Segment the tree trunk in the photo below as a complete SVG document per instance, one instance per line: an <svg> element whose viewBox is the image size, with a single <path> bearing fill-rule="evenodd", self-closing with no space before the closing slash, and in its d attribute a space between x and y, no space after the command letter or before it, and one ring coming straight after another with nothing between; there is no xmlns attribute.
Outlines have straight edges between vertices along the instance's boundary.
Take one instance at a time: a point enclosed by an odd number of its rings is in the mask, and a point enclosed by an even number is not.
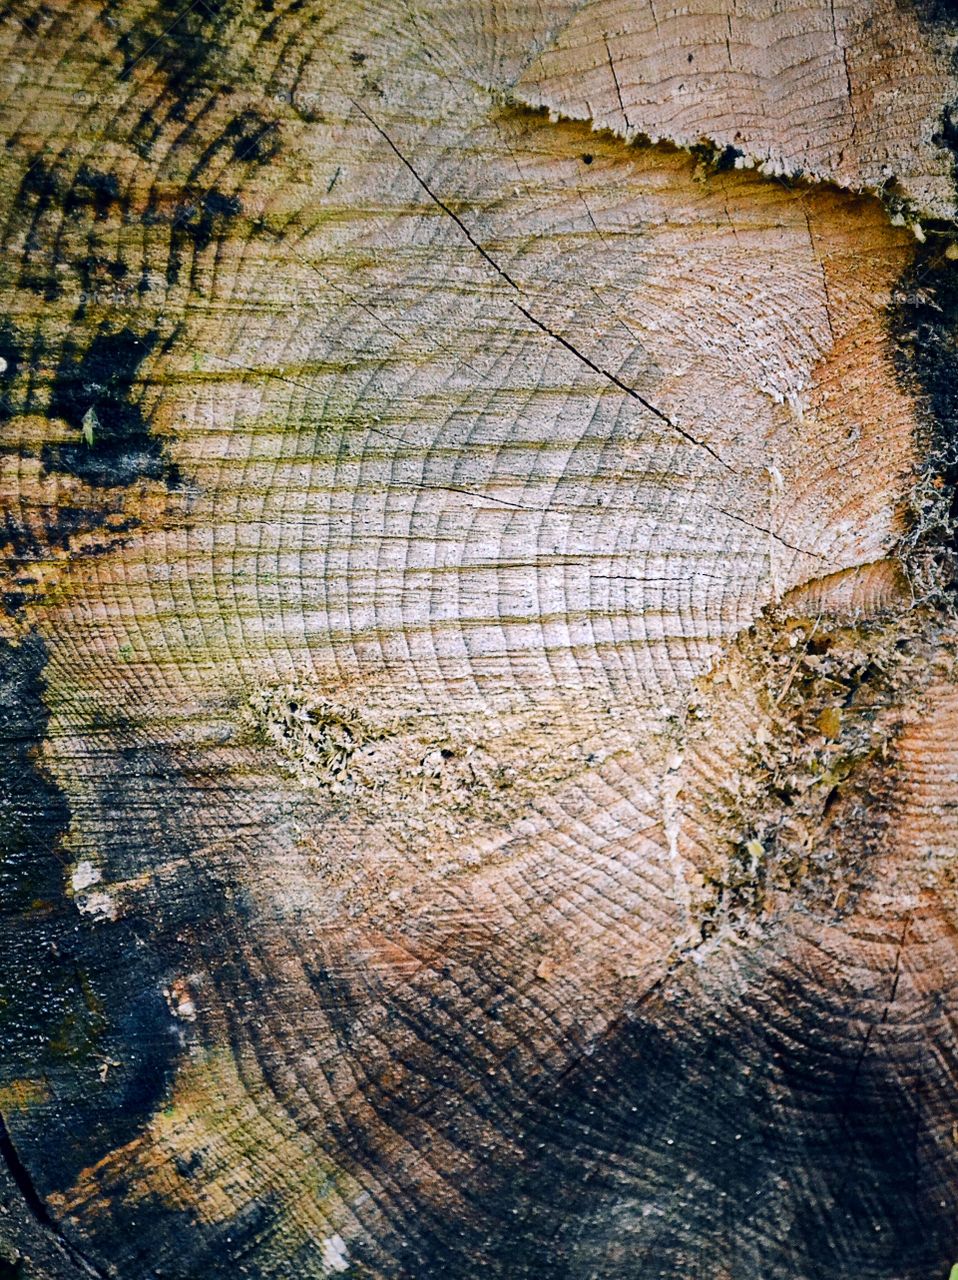
<svg viewBox="0 0 958 1280"><path fill-rule="evenodd" d="M958 293L952 5L932 0L537 0L16 0L4 6L0 487L5 539L0 694L3 925L0 1277L214 1280L228 1277L588 1280L944 1280L958 1256L957 1056L958 625L954 616Z"/></svg>

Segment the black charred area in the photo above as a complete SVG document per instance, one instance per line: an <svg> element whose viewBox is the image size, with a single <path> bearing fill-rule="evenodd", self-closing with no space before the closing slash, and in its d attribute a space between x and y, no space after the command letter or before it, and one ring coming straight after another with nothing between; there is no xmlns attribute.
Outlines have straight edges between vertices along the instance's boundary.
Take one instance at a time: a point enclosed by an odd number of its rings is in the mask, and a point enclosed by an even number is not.
<svg viewBox="0 0 958 1280"><path fill-rule="evenodd" d="M71 824L71 806L42 759L50 718L45 703L46 644L34 633L17 645L0 640L0 899L4 963L0 971L0 1035L4 1044L0 1084L28 1080L50 1090L51 1104L9 1109L5 1118L9 1139L19 1151L36 1200L43 1204L51 1191L70 1186L80 1171L133 1138L165 1095L185 1041L162 992L185 962L177 952L175 911L168 922L159 911L129 920L83 912L69 890L71 860L63 845ZM87 852L104 866L104 880L115 874L112 864L144 870L136 848L116 849L122 834L120 819L114 816L113 837ZM161 792L157 761L141 767L140 784L147 794ZM169 845L169 837L153 829L151 855ZM124 814L135 811L136 801L127 795Z"/></svg>
<svg viewBox="0 0 958 1280"><path fill-rule="evenodd" d="M230 809L232 781L226 769L219 781L206 765L202 776L150 737L150 724L93 717L87 731L93 741L111 740L96 788L74 809L81 829L97 831L97 846L113 880L141 878L160 867L169 868L137 896L136 904L124 920L97 926L106 936L123 929L123 936L104 958L118 967L141 963L145 952L150 970L137 969L123 987L116 980L111 991L119 1035L104 1050L123 1063L133 1053L142 1063L138 1114L146 1119L169 1100L170 1074L166 1060L151 1064L145 1058L162 1027L130 1023L136 1000L159 991L174 977L203 972L215 991L210 1004L225 1006L227 1041L239 1050L256 1000L264 1010L275 1004L277 992L259 965L249 965L249 947L255 926L246 896L216 864L215 856L195 852L210 839L208 804L219 814ZM268 1273L291 1280L320 1280L327 1272L317 1264L315 1239L305 1242L301 1255L274 1257L270 1244L284 1228L284 1204L268 1190L241 1205L227 1218L208 1221L166 1199L143 1193L135 1167L119 1170L109 1184L107 1212L84 1216L84 1228L120 1280L228 1280L265 1275L263 1253L270 1257ZM74 1165L56 1175L59 1134L45 1134L39 1108L21 1145L59 1187L68 1188ZM209 1043L209 1029L172 1019L165 1005L165 1043L175 1046L176 1062L198 1042ZM206 1154L201 1148L175 1158L176 1172L203 1193ZM88 1165L127 1139L109 1114L100 1117L105 1130L90 1147ZM88 1083L86 1096L99 1110L101 1093ZM245 834L255 850L257 837ZM78 1085L77 1104L85 1097Z"/></svg>
<svg viewBox="0 0 958 1280"><path fill-rule="evenodd" d="M27 1280L27 1276L21 1259L15 1255L6 1255L0 1251L0 1280Z"/></svg>
<svg viewBox="0 0 958 1280"><path fill-rule="evenodd" d="M939 25L953 29L958 22L958 0L906 0L913 5L920 18L931 24Z"/></svg>
<svg viewBox="0 0 958 1280"><path fill-rule="evenodd" d="M191 261L191 285L196 283L194 276L197 257L230 232L230 224L244 212L239 195L207 184L204 176L213 168L222 167L223 162L236 167L265 165L274 159L280 148L279 124L248 109L237 114L219 134L205 146L186 178L182 193L171 220L152 203L144 216L145 223L171 221L170 245L166 270L167 284L174 285L179 281L187 256Z"/></svg>
<svg viewBox="0 0 958 1280"><path fill-rule="evenodd" d="M690 153L707 173L721 173L734 169L736 161L745 155L744 151L731 145L720 147L708 141L704 141L689 147Z"/></svg>
<svg viewBox="0 0 958 1280"><path fill-rule="evenodd" d="M279 1207L269 1195L243 1206L227 1223L211 1224L185 1209L175 1209L155 1196L142 1194L132 1185L123 1189L133 1193L128 1203L118 1198L111 1203L109 1222L102 1223L104 1248L120 1263L122 1280L235 1280L239 1276L252 1280L262 1274L252 1257L279 1224ZM288 1280L319 1280L323 1272L297 1267L295 1258L284 1258L283 1264L269 1274ZM342 1275L342 1280L351 1280L352 1272Z"/></svg>
<svg viewBox="0 0 958 1280"><path fill-rule="evenodd" d="M485 1230L450 1247L449 1232L424 1252L450 1258L443 1274L466 1279L473 1247L489 1258L489 1275L552 1278L725 1275L844 1280L857 1274L890 1280L913 1280L949 1272L958 1220L954 1156L944 1168L923 1103L922 1090L948 1090L948 1081L922 1079L921 1047L913 1044L899 1063L894 1046L880 1042L862 1059L863 1025L857 1039L844 1030L859 1011L838 999L820 1009L770 973L739 1007L721 1013L691 989L657 1012L626 1019L578 1068L519 1114L515 1137L530 1154L518 1169L490 1167L480 1183L479 1207L487 1213Z"/></svg>
<svg viewBox="0 0 958 1280"><path fill-rule="evenodd" d="M922 220L925 241L916 245L913 261L897 283L890 311L890 324L897 371L904 390L917 398L923 412L926 435L918 451L926 460L910 511L906 513L909 527L905 543L906 559L934 561L936 585L953 594L958 586L958 357L958 222ZM958 3L954 0L908 0L922 23L950 40L958 34ZM934 141L951 154L958 193L958 101L944 109ZM891 211L901 211L892 178L883 196ZM952 66L958 75L958 48L952 39Z"/></svg>
<svg viewBox="0 0 958 1280"><path fill-rule="evenodd" d="M45 1204L39 1195L26 1168L23 1164L15 1147L5 1121L0 1114L0 1157L10 1178L17 1189L27 1210L36 1222L53 1230L53 1221Z"/></svg>
<svg viewBox="0 0 958 1280"><path fill-rule="evenodd" d="M925 460L907 517L906 557L914 561L931 558L937 566L936 577L940 586L951 593L958 587L958 262L946 256L949 244L958 244L958 227L952 237L929 230L927 242L917 247L914 261L897 284L890 315L896 365L902 386L919 401L925 433L919 452Z"/></svg>
<svg viewBox="0 0 958 1280"><path fill-rule="evenodd" d="M281 146L279 124L247 109L239 113L211 141L206 143L184 180L172 211L154 193L142 217L144 226L165 225L170 227L169 247L165 271L167 285L176 285L183 275L186 261L190 263L189 280L191 287L197 286L196 270L199 255L230 233L232 223L244 213L241 199L234 191L224 190L209 182L208 175L213 169L223 176L223 170L230 167L237 182L245 167L264 166L276 156Z"/></svg>
<svg viewBox="0 0 958 1280"><path fill-rule="evenodd" d="M117 174L83 163L75 172L61 160L40 154L24 155L25 174L10 203L4 241L9 253L19 261L19 286L50 303L63 298L72 272L79 279L82 305L94 298L107 302L118 295L117 282L127 275L128 267L104 250L100 240L109 237L109 225L116 225L125 218L124 197Z"/></svg>
<svg viewBox="0 0 958 1280"><path fill-rule="evenodd" d="M65 419L80 437L75 444L46 445L41 456L46 470L69 472L94 487L127 486L141 479L162 480L174 485L178 479L161 442L151 432L135 390L140 367L156 345L159 336L155 331L140 335L127 327L118 332L100 331L83 351L69 342L64 346L50 400L50 415ZM92 442L81 438L85 424L91 425Z"/></svg>
<svg viewBox="0 0 958 1280"><path fill-rule="evenodd" d="M958 1148L940 1139L958 1053L946 1002L932 993L895 1009L896 970L863 976L852 960L841 973L817 973L774 938L743 960L738 993L724 995L690 969L674 976L666 993L630 1003L605 1035L580 1045L573 1062L529 1072L524 1047L505 1053L474 1031L491 1023L516 1027L524 998L490 952L460 964L452 956L435 972L378 1001L344 956L310 966L312 994L328 1017L356 1080L356 1095L322 1116L337 1145L330 1153L339 1166L381 1185L376 1233L350 1240L350 1277L534 1280L675 1280L676 1276L828 1280L920 1280L948 1276L958 1235ZM247 1257L255 1270L276 1209L263 1198L226 1223L176 1233L183 1245L173 1260L164 1256L162 1274L174 1280L227 1277ZM247 965L219 976L236 1007L236 1041L254 1052L281 1100L312 1046L289 1026L275 1039L241 1012L272 999L267 980ZM149 1277L150 1237L157 1252L188 1216L157 1206L139 1233L129 1231L124 1210L103 1227L128 1280ZM311 1279L323 1275L314 1246L275 1273ZM408 1152L435 1168L422 1193L409 1185ZM440 1189L445 1178L461 1199L452 1209Z"/></svg>
<svg viewBox="0 0 958 1280"><path fill-rule="evenodd" d="M23 1242L31 1253L30 1245L37 1244L44 1262L47 1280L63 1275L66 1268L69 1275L81 1274L108 1280L107 1273L75 1248L51 1215L36 1189L28 1170L21 1160L5 1121L0 1114L0 1167L3 1171L0 1181L0 1197L4 1194L5 1184L10 1184L15 1191L12 1204L4 1204L5 1211L21 1218L21 1231L24 1218L30 1225ZM0 1226L0 1280L11 1277L27 1280L28 1275L35 1274L32 1268L28 1274L19 1248L12 1246L12 1257L4 1257L3 1231Z"/></svg>
<svg viewBox="0 0 958 1280"><path fill-rule="evenodd" d="M57 15L51 6L43 3L38 4L33 0L9 0L0 9L0 18L12 17L27 39L36 40L47 34Z"/></svg>
<svg viewBox="0 0 958 1280"><path fill-rule="evenodd" d="M415 1213L397 1220L398 1251L384 1273L404 1277L441 1275L464 1280L479 1274L510 1280L612 1280L724 1275L732 1277L909 1280L948 1275L958 1226L958 1152L939 1152L935 1125L946 1112L956 1048L944 1009L926 1010L926 1042L912 1033L904 1044L883 1023L893 975L855 996L810 985L810 974L785 971L772 948L749 962L750 982L734 1005L699 987L693 976L674 983L670 998L634 1008L560 1076L530 1078L498 1060L491 1076L483 1048L466 1032L451 1035L441 1009L407 999L388 1010L405 1077L400 1088L383 1082L368 1067L363 1092L384 1125L426 1153L431 1131L476 1158L472 1173L455 1178L469 1208L453 1214L418 1200ZM325 998L337 1011L343 1050L354 1063L363 1060L354 1022L359 994L326 975ZM387 1181L381 1145L357 1128L343 1143ZM487 973L481 985L509 1020L511 996L502 974ZM471 974L450 974L469 991Z"/></svg>
<svg viewBox="0 0 958 1280"><path fill-rule="evenodd" d="M238 163L251 162L257 164L264 164L275 158L280 148L279 125L277 121L269 120L254 111L247 110L242 112L234 118L223 132L221 142L230 149L231 159Z"/></svg>

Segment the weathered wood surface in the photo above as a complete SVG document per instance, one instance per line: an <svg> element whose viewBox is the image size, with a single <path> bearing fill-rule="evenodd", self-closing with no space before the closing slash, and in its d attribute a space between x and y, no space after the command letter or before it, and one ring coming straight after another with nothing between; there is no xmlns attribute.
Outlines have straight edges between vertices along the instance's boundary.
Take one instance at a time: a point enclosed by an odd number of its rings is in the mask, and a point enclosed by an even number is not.
<svg viewBox="0 0 958 1280"><path fill-rule="evenodd" d="M906 195L912 206L943 217L955 212L952 158L942 143L950 133L954 90L951 33L934 29L935 4L914 6L883 0L822 3L818 0L746 0L742 3L662 5L654 0L593 0L581 6L525 69L515 90L521 100L632 138L643 136L693 146L705 140L767 173L831 181L843 187Z"/></svg>
<svg viewBox="0 0 958 1280"><path fill-rule="evenodd" d="M956 300L953 21L945 9L887 3L684 6L590 3L25 3L4 9L0 487L6 542L0 695L4 926L0 1132L9 1210L0 1234L25 1275L148 1277L674 1277L928 1280L958 1259L955 867L958 761L952 578Z"/></svg>

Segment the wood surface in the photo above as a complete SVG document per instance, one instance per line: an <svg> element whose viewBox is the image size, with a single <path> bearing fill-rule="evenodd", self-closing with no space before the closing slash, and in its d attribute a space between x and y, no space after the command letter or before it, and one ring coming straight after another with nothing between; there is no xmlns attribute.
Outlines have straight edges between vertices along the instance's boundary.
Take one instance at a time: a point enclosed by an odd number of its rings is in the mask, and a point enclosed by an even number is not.
<svg viewBox="0 0 958 1280"><path fill-rule="evenodd" d="M1 9L0 497L4 544L0 638L0 833L3 960L0 966L0 1279L203 1280L230 1277L565 1280L944 1280L958 1256L958 880L958 629L954 617L958 283L953 108L958 21L947 4L594 0L331 0L20 0Z"/></svg>

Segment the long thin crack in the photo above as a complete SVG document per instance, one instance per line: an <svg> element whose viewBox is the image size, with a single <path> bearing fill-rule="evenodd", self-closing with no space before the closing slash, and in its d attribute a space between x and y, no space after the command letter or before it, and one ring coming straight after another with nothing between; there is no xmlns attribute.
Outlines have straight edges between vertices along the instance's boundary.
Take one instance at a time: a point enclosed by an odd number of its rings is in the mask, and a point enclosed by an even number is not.
<svg viewBox="0 0 958 1280"><path fill-rule="evenodd" d="M622 96L620 84L609 44L606 37L605 45L609 66L613 80L618 100L619 107L627 130L631 130L631 126Z"/></svg>
<svg viewBox="0 0 958 1280"><path fill-rule="evenodd" d="M648 411L683 438L687 442L705 451L717 462L730 472L734 469L713 448L687 431L633 388L610 371L600 366L572 343L541 320L519 301L513 300L513 305L534 326L558 343L584 365L639 403ZM497 275L517 293L522 294L521 288L508 272L498 264L485 248L473 235L466 224L432 189L388 134L360 103L350 98L355 107L380 135L400 161L435 205L451 218L470 244Z"/></svg>
<svg viewBox="0 0 958 1280"><path fill-rule="evenodd" d="M385 131L356 99L349 99L355 107L380 135L427 195L443 212L453 220L465 237L492 269L514 289L519 292L519 285L491 256L482 245L472 234L468 227L458 215L435 193Z"/></svg>
<svg viewBox="0 0 958 1280"><path fill-rule="evenodd" d="M846 90L848 94L850 115L851 119L851 140L853 144L857 141L857 117L847 49L843 47L842 52L843 66L846 82Z"/></svg>
<svg viewBox="0 0 958 1280"><path fill-rule="evenodd" d="M544 512L546 508L524 506L489 493L484 493L462 486L450 484L438 484L424 483L414 487L426 489L433 489L448 492L458 493L520 511L531 512Z"/></svg>
<svg viewBox="0 0 958 1280"><path fill-rule="evenodd" d="M711 510L723 515L729 519L740 523L758 532L768 535L781 545L793 551L825 561L827 557L821 553L790 543L769 527L755 523L723 508L707 504Z"/></svg>
<svg viewBox="0 0 958 1280"><path fill-rule="evenodd" d="M728 470L734 470L711 446L695 437L645 398L634 388L624 382L609 370L604 369L560 334L555 331L538 318L519 302L514 301L513 305L534 325L547 335L560 344L581 362L638 402L647 410L690 443L704 450L715 460Z"/></svg>

